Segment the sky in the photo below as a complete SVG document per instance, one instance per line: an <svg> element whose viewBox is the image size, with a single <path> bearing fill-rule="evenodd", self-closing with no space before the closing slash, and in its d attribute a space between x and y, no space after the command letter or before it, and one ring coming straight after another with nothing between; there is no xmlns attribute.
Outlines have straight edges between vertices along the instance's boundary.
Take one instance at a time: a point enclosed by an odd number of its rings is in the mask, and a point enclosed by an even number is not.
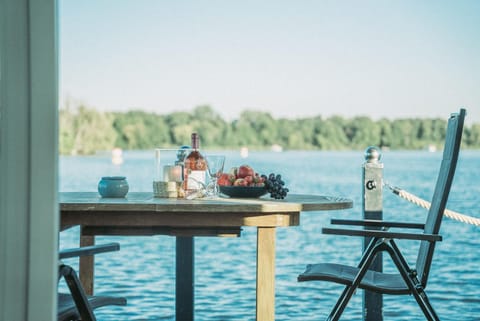
<svg viewBox="0 0 480 321"><path fill-rule="evenodd" d="M472 0L289 0L209 0L59 0L60 80L60 106L81 104L107 111L145 110L164 114L176 111L190 111L197 106L209 105L226 119L236 119L243 110L267 112L276 118L292 118L339 115L344 117L367 116L373 119L385 118L444 118L462 107L467 109L467 121L480 123L480 1Z"/></svg>

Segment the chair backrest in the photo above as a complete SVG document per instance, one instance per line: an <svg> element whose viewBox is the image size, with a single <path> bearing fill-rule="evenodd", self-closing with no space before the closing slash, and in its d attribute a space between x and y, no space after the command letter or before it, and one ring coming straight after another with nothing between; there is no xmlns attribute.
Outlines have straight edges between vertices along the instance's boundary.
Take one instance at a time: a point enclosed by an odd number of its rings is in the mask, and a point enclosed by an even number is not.
<svg viewBox="0 0 480 321"><path fill-rule="evenodd" d="M444 210L447 202L457 163L463 129L464 120L466 112L464 109L460 109L460 112L452 115L448 121L448 125L447 129L442 161L431 204L425 225L424 233L429 234L438 234L440 229ZM435 242L421 241L420 248L416 264L416 267L420 282L425 287L427 282L435 246Z"/></svg>

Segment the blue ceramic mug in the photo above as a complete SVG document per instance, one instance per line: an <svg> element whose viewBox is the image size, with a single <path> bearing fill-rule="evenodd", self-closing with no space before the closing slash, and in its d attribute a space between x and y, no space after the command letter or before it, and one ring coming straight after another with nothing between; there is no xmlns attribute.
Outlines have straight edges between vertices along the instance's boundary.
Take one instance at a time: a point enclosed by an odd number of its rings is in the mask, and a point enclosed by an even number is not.
<svg viewBox="0 0 480 321"><path fill-rule="evenodd" d="M128 192L129 188L128 181L127 183L126 177L122 176L106 176L102 177L98 184L98 191L101 196L105 198L121 198L125 197Z"/></svg>

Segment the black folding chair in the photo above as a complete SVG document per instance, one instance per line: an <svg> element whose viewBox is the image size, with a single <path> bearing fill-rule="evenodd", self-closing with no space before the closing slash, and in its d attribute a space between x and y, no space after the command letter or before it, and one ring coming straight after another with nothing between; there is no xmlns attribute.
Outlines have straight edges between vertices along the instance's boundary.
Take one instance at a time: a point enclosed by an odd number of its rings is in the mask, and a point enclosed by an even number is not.
<svg viewBox="0 0 480 321"><path fill-rule="evenodd" d="M439 320L438 316L431 305L425 292L436 242L443 240L439 232L450 189L454 175L460 147L465 115L466 111L462 108L458 114L453 114L449 120L441 165L431 204L425 224L401 222L391 222L372 220L345 220L333 219L330 223L364 227L364 229L346 229L326 228L322 229L322 233L339 235L368 237L372 238L359 263L356 267L338 264L326 263L308 265L305 272L298 276L298 281L329 281L345 285L345 288L329 316L327 320L333 321L339 319L353 294L359 288L383 294L400 295L412 294L417 301L427 320ZM397 245L396 240L420 240L420 245L415 267L410 267ZM376 255L381 252L387 252L398 270L398 273L390 274L374 271L369 269ZM422 232L394 231L389 231L390 228L413 229L418 229ZM381 228L377 230L368 230L369 227Z"/></svg>
<svg viewBox="0 0 480 321"><path fill-rule="evenodd" d="M79 279L75 271L71 266L67 265L60 261L58 279L64 278L69 289L70 293L58 293L57 321L71 321L75 320L90 321L96 321L93 310L100 307L111 305L126 305L126 299L121 297L103 296L87 296ZM73 257L86 256L106 252L117 251L121 248L118 243L109 243L111 244L97 245L60 251L59 256L60 260Z"/></svg>

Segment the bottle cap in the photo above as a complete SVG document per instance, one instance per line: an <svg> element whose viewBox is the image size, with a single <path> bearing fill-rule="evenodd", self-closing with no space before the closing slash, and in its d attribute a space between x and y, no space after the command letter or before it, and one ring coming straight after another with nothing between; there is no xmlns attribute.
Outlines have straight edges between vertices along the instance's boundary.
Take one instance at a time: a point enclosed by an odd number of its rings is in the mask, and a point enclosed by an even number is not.
<svg viewBox="0 0 480 321"><path fill-rule="evenodd" d="M191 137L192 143L192 148L197 149L199 148L199 135L196 133L192 133Z"/></svg>

